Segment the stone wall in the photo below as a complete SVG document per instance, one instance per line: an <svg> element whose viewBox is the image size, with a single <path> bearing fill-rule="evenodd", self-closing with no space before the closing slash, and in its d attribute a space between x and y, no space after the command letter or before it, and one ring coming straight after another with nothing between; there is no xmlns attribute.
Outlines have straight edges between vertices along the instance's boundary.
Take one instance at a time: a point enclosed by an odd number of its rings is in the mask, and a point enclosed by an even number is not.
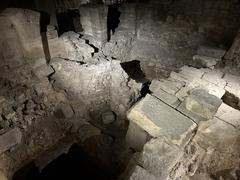
<svg viewBox="0 0 240 180"><path fill-rule="evenodd" d="M142 64L142 67L151 66L151 63L158 64L158 67L154 67L151 71L157 71L160 76L167 76L171 70L176 70L183 65L188 64L192 64L192 57L196 52L197 48L202 44L206 44L227 49L229 48L236 34L238 28L240 24L238 20L239 14L239 2L222 0L216 2L211 0L196 1L183 0L179 1L166 0L164 1L149 1L141 1L138 3L132 3L128 2L121 5L119 9L121 13L119 26L115 33L112 37L110 42L107 43L103 49L104 54L114 57L123 61L140 60Z"/></svg>
<svg viewBox="0 0 240 180"><path fill-rule="evenodd" d="M40 13L34 11L21 9L5 9L1 14L1 20L2 24L1 29L3 35L1 39L2 49L3 50L1 53L4 58L4 62L11 67L12 66L18 66L27 63L34 64L40 59L45 58L40 31Z"/></svg>

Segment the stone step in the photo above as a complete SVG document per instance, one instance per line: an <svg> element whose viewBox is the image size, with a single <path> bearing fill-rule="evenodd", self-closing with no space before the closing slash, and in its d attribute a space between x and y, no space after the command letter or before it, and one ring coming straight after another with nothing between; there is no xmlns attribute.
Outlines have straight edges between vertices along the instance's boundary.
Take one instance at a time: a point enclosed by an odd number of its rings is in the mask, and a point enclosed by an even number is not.
<svg viewBox="0 0 240 180"><path fill-rule="evenodd" d="M193 135L193 131L195 130L197 126L192 120L185 116L180 113L174 109L153 96L148 94L145 98L140 101L131 108L127 116L130 121L136 124L142 129L147 132L150 136L154 137L165 136L169 138L173 143L181 146L185 145Z"/></svg>
<svg viewBox="0 0 240 180"><path fill-rule="evenodd" d="M209 57L221 59L224 56L226 52L227 51L219 48L206 45L203 45L199 47L197 51L198 55L206 56Z"/></svg>

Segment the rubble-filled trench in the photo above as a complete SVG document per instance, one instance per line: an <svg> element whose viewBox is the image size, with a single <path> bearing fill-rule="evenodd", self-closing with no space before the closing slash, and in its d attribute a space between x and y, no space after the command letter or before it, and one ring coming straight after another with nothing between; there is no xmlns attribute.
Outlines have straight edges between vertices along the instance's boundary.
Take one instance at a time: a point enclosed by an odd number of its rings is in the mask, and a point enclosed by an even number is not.
<svg viewBox="0 0 240 180"><path fill-rule="evenodd" d="M198 1L139 1L91 1L87 0L75 1L62 0L47 2L29 0L28 5L13 1L0 3L0 69L0 180L33 180L59 179L136 180L240 180L240 97L239 50L240 45L238 29L240 25L237 19L240 11L239 2L223 0L218 2L211 0L203 0L200 7ZM191 10L185 11L188 6Z"/></svg>

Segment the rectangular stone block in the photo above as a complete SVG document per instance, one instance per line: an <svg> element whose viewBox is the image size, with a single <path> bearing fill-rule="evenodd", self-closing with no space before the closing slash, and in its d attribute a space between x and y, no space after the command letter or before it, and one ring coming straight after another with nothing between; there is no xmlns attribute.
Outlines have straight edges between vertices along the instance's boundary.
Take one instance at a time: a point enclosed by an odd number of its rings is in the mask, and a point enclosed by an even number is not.
<svg viewBox="0 0 240 180"><path fill-rule="evenodd" d="M160 90L160 89L170 94L175 95L185 84L184 82L175 80L170 78L166 79L162 79L158 81L159 80L153 80L150 86L150 90L153 92L156 92Z"/></svg>
<svg viewBox="0 0 240 180"><path fill-rule="evenodd" d="M240 111L233 108L224 103L222 103L217 112L214 116L230 124L239 129L240 129Z"/></svg>
<svg viewBox="0 0 240 180"><path fill-rule="evenodd" d="M157 91L153 92L153 94L151 94L164 102L170 106L174 108L179 107L177 106L181 103L180 101L177 97L166 92L160 89Z"/></svg>
<svg viewBox="0 0 240 180"><path fill-rule="evenodd" d="M203 79L216 85L222 88L223 88L226 86L226 82L223 78L222 80L223 74L221 71L216 70L212 70L212 71L205 73L202 79Z"/></svg>
<svg viewBox="0 0 240 180"><path fill-rule="evenodd" d="M21 131L17 128L15 128L1 135L0 136L0 154L1 154L13 147L21 143L22 135Z"/></svg>
<svg viewBox="0 0 240 180"><path fill-rule="evenodd" d="M152 137L167 136L174 143L180 145L184 145L191 138L192 134L196 127L196 124L190 119L169 106L162 102L158 99L148 94L147 96L130 109L127 116L130 121L135 123Z"/></svg>
<svg viewBox="0 0 240 180"><path fill-rule="evenodd" d="M194 68L189 66L184 66L180 68L180 72L179 73L190 77L194 77L201 78L203 76L204 72L199 69Z"/></svg>
<svg viewBox="0 0 240 180"><path fill-rule="evenodd" d="M184 101L180 106L178 109L180 111L184 114L191 118L196 122L203 120L205 120L212 119L222 102L221 99L220 99L215 96L210 94L206 91L202 89L196 89L198 90L194 90Z"/></svg>
<svg viewBox="0 0 240 180"><path fill-rule="evenodd" d="M193 55L193 60L199 67L203 67L207 68L210 67L208 68L215 66L219 60L220 59L218 59L211 57L204 56L200 55L195 55L194 57Z"/></svg>
<svg viewBox="0 0 240 180"><path fill-rule="evenodd" d="M225 55L226 51L227 50L225 50L215 47L204 45L206 46L200 46L197 51L198 55L206 56L220 59Z"/></svg>

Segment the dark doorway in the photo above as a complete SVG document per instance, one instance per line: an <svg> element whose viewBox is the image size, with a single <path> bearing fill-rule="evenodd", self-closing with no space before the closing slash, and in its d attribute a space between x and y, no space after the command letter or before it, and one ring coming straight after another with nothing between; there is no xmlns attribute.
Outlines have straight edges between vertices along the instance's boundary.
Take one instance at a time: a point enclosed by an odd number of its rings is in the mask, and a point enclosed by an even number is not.
<svg viewBox="0 0 240 180"><path fill-rule="evenodd" d="M78 10L68 10L64 12L61 12L57 13L57 18L58 26L59 30L58 28L59 35L63 34L65 32L72 31L76 32L80 32L82 29L80 21L80 15Z"/></svg>
<svg viewBox="0 0 240 180"><path fill-rule="evenodd" d="M115 33L115 30L118 26L120 22L119 17L120 19L120 14L121 14L119 10L118 9L118 5L109 5L108 8L107 23L107 37L108 41L110 41L111 35Z"/></svg>
<svg viewBox="0 0 240 180"><path fill-rule="evenodd" d="M124 70L129 76L130 78L135 80L137 82L142 83L146 83L147 81L146 77L145 79L145 74L143 72L141 68L140 61L136 60L131 61L122 63L121 62L121 66Z"/></svg>

